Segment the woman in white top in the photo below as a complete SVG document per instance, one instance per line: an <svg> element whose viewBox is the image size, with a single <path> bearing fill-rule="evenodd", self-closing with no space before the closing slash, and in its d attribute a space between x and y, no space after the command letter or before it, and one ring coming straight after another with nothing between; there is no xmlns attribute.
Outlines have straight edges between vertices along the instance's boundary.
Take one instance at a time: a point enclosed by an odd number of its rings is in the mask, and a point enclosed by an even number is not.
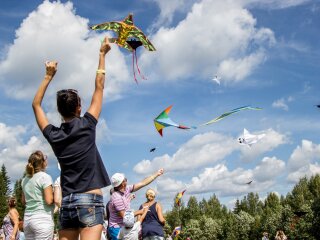
<svg viewBox="0 0 320 240"><path fill-rule="evenodd" d="M47 166L47 157L40 151L36 151L30 155L26 169L26 177L22 180L23 198L26 205L24 217L24 231L26 240L52 240L53 236L54 227L53 214L54 207L53 200L53 195L52 180L51 176L44 172Z"/></svg>

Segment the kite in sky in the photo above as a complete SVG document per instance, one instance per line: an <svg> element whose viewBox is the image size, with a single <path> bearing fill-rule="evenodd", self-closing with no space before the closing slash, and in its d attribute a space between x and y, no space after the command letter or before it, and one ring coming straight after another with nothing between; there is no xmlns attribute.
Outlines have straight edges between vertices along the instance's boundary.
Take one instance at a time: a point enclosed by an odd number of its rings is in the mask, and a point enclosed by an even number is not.
<svg viewBox="0 0 320 240"><path fill-rule="evenodd" d="M228 112L226 112L221 115L210 121L200 125L201 126L208 125L219 121L225 118L226 117L238 112L245 110L261 110L262 108L248 106L244 106L244 107L237 108L232 110Z"/></svg>
<svg viewBox="0 0 320 240"><path fill-rule="evenodd" d="M243 132L243 136L238 138L238 142L242 145L246 145L250 147L254 144L256 143L264 137L265 137L266 134L262 134L256 135L250 134L248 130L244 128Z"/></svg>
<svg viewBox="0 0 320 240"><path fill-rule="evenodd" d="M90 28L93 30L104 30L113 31L118 34L117 38L110 38L109 41L115 43L119 46L124 48L132 52L133 52L133 69L134 67L134 58L136 58L136 66L137 65L136 48L143 45L147 50L151 51L155 51L155 48L145 35L139 28L134 25L133 20L133 14L129 14L123 21L117 21L107 22L91 26ZM135 70L134 73L135 81L137 82L135 75ZM137 66L140 76L140 71Z"/></svg>
<svg viewBox="0 0 320 240"><path fill-rule="evenodd" d="M184 191L178 193L176 196L175 201L176 205L180 207L181 203L182 196L183 196L186 190L182 190Z"/></svg>
<svg viewBox="0 0 320 240"><path fill-rule="evenodd" d="M315 105L319 108L320 108L320 105Z"/></svg>
<svg viewBox="0 0 320 240"><path fill-rule="evenodd" d="M158 115L154 120L154 124L157 130L162 137L162 130L163 128L172 126L175 127L182 129L190 129L189 127L183 126L176 123L171 120L168 115L172 107L172 105L171 105Z"/></svg>
<svg viewBox="0 0 320 240"><path fill-rule="evenodd" d="M215 78L211 79L219 85L220 85L220 83L221 77L220 77L216 75L216 76L213 77Z"/></svg>
<svg viewBox="0 0 320 240"><path fill-rule="evenodd" d="M156 149L156 147L154 147L150 149L150 152L154 152Z"/></svg>
<svg viewBox="0 0 320 240"><path fill-rule="evenodd" d="M245 184L250 185L251 184L253 180L250 181Z"/></svg>
<svg viewBox="0 0 320 240"><path fill-rule="evenodd" d="M174 238L178 236L181 232L181 226L179 226L175 227L175 229L173 231L172 235Z"/></svg>

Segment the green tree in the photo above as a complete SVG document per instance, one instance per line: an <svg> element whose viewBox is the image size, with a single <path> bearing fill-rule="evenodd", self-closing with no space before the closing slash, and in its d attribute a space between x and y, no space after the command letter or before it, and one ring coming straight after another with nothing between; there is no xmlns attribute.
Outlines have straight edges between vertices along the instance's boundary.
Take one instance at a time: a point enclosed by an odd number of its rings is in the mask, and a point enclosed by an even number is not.
<svg viewBox="0 0 320 240"><path fill-rule="evenodd" d="M10 179L7 173L7 171L5 165L3 164L1 168L0 175L0 223L2 226L2 222L4 217L7 213L8 211L7 200L10 195L11 192L10 187Z"/></svg>
<svg viewBox="0 0 320 240"><path fill-rule="evenodd" d="M219 238L217 237L221 234L222 230L221 226L220 221L217 221L209 217L203 216L200 219L200 227L202 232L201 235L202 239L203 237L208 240L215 240Z"/></svg>
<svg viewBox="0 0 320 240"><path fill-rule="evenodd" d="M237 239L240 240L245 240L250 239L249 237L251 229L252 224L254 223L254 219L251 215L244 211L240 211L238 215L237 213L235 216L237 229Z"/></svg>
<svg viewBox="0 0 320 240"><path fill-rule="evenodd" d="M14 195L16 199L16 207L18 211L21 218L24 216L25 205L22 202L22 196L23 192L21 183L22 181L22 179L20 179L16 181L14 187Z"/></svg>
<svg viewBox="0 0 320 240"><path fill-rule="evenodd" d="M182 234L181 234L183 238L189 237L193 240L200 240L200 239L202 232L201 227L200 229L200 224L199 220L193 219L192 218L182 230Z"/></svg>

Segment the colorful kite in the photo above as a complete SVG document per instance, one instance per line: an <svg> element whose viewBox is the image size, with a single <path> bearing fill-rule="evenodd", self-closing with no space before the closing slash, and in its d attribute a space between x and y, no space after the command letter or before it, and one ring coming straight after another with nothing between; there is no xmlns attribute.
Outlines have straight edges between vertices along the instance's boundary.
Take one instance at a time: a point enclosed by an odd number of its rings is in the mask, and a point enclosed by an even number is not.
<svg viewBox="0 0 320 240"><path fill-rule="evenodd" d="M109 39L109 41L115 43L119 46L125 48L133 53L133 68L135 81L138 82L135 76L134 65L134 57L135 59L139 74L144 80L144 77L140 75L140 70L138 67L136 53L136 48L142 45L149 51L155 51L155 48L145 35L139 28L134 25L133 20L133 15L129 14L123 21L117 21L107 22L100 24L95 25L90 27L93 30L104 30L113 31L117 33L119 37Z"/></svg>
<svg viewBox="0 0 320 240"><path fill-rule="evenodd" d="M265 137L266 134L260 134L256 135L250 134L248 130L244 128L243 135L243 137L239 137L238 140L239 144L244 145L246 145L250 147L254 144L256 143L264 137Z"/></svg>
<svg viewBox="0 0 320 240"><path fill-rule="evenodd" d="M201 126L208 125L219 121L223 119L228 116L241 111L244 110L261 110L262 108L248 106L244 106L244 107L237 108L225 113L224 113L218 117L210 121L200 125Z"/></svg>
<svg viewBox="0 0 320 240"><path fill-rule="evenodd" d="M178 236L181 232L181 226L179 226L175 227L175 229L173 231L172 235L174 238Z"/></svg>
<svg viewBox="0 0 320 240"><path fill-rule="evenodd" d="M175 201L176 205L180 207L181 203L181 200L186 190L182 190L184 191L178 193L176 196Z"/></svg>
<svg viewBox="0 0 320 240"><path fill-rule="evenodd" d="M183 126L176 123L171 120L168 115L172 107L172 105L171 105L158 115L154 120L154 124L157 130L162 137L162 130L163 128L172 126L175 127L182 129L190 129L189 127Z"/></svg>

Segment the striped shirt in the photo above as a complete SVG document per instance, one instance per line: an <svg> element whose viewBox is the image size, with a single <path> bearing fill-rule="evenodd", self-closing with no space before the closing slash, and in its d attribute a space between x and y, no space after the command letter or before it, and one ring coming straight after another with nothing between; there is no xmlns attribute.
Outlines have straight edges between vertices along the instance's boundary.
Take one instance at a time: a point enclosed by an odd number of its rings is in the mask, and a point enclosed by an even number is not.
<svg viewBox="0 0 320 240"><path fill-rule="evenodd" d="M112 227L119 228L123 226L123 218L117 212L129 210L130 208L131 197L130 197L133 190L133 185L128 185L130 186L127 186L124 192L119 191L115 191L111 196L111 202L109 205L109 210L110 214L109 221L109 227Z"/></svg>

